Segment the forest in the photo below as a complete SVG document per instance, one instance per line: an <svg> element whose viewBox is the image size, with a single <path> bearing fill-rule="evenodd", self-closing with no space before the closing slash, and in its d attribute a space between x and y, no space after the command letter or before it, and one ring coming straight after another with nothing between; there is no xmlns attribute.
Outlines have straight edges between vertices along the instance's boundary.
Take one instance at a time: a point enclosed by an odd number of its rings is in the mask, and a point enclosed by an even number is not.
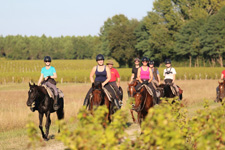
<svg viewBox="0 0 225 150"><path fill-rule="evenodd" d="M94 59L96 55L100 53L104 54L106 58L112 58L118 62L120 67L128 67L132 66L134 58L146 56L155 61L158 65L163 63L165 59L170 58L171 60L184 66L195 67L208 67L223 66L225 55L225 0L154 0L153 9L145 14L147 14L142 20L132 19L129 20L125 15L119 14L107 19L99 30L99 36L75 36L48 37L43 34L41 37L35 36L8 35L4 37L0 35L0 58L16 60L20 59L29 60L43 59L44 55L49 55L54 59Z"/></svg>

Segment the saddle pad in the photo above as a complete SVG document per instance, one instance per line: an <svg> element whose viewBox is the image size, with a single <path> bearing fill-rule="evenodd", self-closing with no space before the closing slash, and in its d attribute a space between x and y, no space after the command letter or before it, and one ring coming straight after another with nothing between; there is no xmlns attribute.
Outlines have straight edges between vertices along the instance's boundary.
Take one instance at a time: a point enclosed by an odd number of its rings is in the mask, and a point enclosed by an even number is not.
<svg viewBox="0 0 225 150"><path fill-rule="evenodd" d="M102 88L106 95L110 102L112 97L111 95L109 91L108 93L108 90L106 88L102 87Z"/></svg>
<svg viewBox="0 0 225 150"><path fill-rule="evenodd" d="M148 93L152 96L153 96L153 94L152 89L145 84L141 85L138 89L138 92L144 85L145 87L146 88Z"/></svg>
<svg viewBox="0 0 225 150"><path fill-rule="evenodd" d="M47 94L48 92L49 97L53 99L54 97L54 92L50 89L52 88L50 88L45 85L41 85L47 90ZM63 92L59 89L57 88L59 96L59 98L64 98L64 96Z"/></svg>
<svg viewBox="0 0 225 150"><path fill-rule="evenodd" d="M144 85L150 95L153 96L153 93L151 88L144 84L143 87Z"/></svg>
<svg viewBox="0 0 225 150"><path fill-rule="evenodd" d="M171 85L170 87L173 94L176 95L177 95L176 92L175 87L174 87Z"/></svg>

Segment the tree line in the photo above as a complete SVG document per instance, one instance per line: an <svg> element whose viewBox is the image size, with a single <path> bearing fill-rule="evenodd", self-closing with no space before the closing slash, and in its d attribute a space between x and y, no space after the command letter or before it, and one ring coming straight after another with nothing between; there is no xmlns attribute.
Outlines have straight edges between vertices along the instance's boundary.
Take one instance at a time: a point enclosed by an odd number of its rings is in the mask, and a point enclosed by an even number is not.
<svg viewBox="0 0 225 150"><path fill-rule="evenodd" d="M100 29L100 34L97 36L75 36L47 37L43 34L41 37L35 36L20 36L22 35L13 36L9 35L5 37L0 36L0 57L4 57L10 59L42 59L46 55L50 55L55 59L94 59L97 53L103 53L106 57L115 59L120 65L122 67L132 66L133 60L136 57L141 57L145 56L149 57L158 64L162 63L165 59L169 58L178 62L184 62L190 66L214 66L218 65L223 66L223 61L225 57L225 0L155 0L153 4L153 10L147 13L147 16L144 16L142 20L132 19L129 20L126 16L122 14L113 16L112 18L108 18Z"/></svg>

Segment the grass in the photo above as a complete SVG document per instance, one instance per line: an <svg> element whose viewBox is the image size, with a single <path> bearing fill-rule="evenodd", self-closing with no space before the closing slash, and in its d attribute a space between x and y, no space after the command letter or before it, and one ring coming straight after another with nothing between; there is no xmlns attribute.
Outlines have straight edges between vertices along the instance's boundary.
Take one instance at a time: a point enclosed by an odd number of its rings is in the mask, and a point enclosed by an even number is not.
<svg viewBox="0 0 225 150"><path fill-rule="evenodd" d="M11 83L4 85L0 85L0 103L1 101L0 110L0 149L26 149L27 144L27 140L26 131L25 127L29 120L34 121L38 128L38 112L32 113L26 105L28 88L28 83L24 83L20 84ZM215 98L215 89L218 84L217 80L177 80L176 83L178 85L184 90L183 97L183 103L186 105L189 112L189 116L192 116L196 110L203 108L204 99L209 100L210 108L215 108L221 104L212 102ZM83 105L83 100L87 92L90 87L90 83L65 83L56 85L64 92L65 96L65 121L68 122L71 118L76 118L79 108ZM52 124L50 130L50 135L57 133L57 126L55 125L56 117L55 113L51 115L52 120ZM124 105L126 105L127 95L126 90L127 86L127 82L122 82L121 85L124 91ZM45 142L45 144L50 145L56 141L51 139L49 142ZM71 123L70 128L75 128ZM136 127L133 124L131 128ZM136 116L136 113L133 114Z"/></svg>
<svg viewBox="0 0 225 150"><path fill-rule="evenodd" d="M0 59L0 84L15 83L26 83L32 80L37 82L40 76L41 69L45 64L40 60L8 60ZM89 82L89 78L90 72L93 66L97 64L95 60L53 60L52 64L56 69L58 77L57 82L60 83L84 83ZM181 67L175 67L177 74L177 79L186 80L191 80L214 79L219 79L222 69L221 67L201 67L197 68ZM131 74L131 68L118 68L119 73L122 81L129 81ZM161 78L163 77L163 71L165 67L163 65L159 70ZM120 66L114 60L114 67Z"/></svg>

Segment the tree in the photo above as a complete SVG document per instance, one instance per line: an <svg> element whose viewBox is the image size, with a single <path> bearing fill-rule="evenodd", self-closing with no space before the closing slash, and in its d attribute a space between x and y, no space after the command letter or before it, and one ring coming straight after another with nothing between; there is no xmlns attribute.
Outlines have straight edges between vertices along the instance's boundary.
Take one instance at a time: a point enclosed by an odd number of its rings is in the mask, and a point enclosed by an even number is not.
<svg viewBox="0 0 225 150"><path fill-rule="evenodd" d="M209 17L208 21L204 26L201 33L201 42L202 48L201 50L205 57L211 60L211 61L213 65L214 66L217 60L219 62L221 67L223 66L223 58L225 55L225 44L224 46L225 40L225 7L223 7L217 14L210 17Z"/></svg>
<svg viewBox="0 0 225 150"><path fill-rule="evenodd" d="M136 38L134 34L134 31L138 24L138 20L129 20L123 15L116 15L106 21L101 29L101 39L103 39L102 44L103 42L103 48L106 48L106 52L107 50L109 51L108 56L112 57L113 58L119 63L120 67L126 66L130 66L132 65L132 61L135 56L136 50L135 51Z"/></svg>

